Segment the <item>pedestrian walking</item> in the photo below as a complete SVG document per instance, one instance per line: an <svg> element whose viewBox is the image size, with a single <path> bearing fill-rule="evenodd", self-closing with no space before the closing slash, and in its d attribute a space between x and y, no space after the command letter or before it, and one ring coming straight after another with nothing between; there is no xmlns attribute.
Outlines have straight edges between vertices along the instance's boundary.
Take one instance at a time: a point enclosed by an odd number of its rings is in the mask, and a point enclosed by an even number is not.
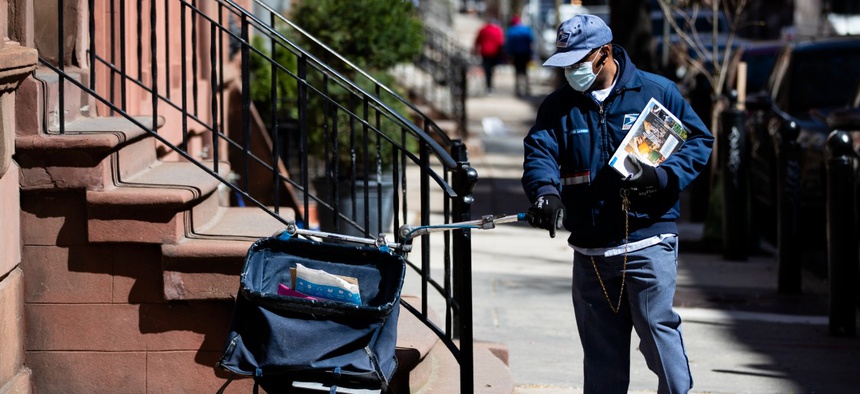
<svg viewBox="0 0 860 394"><path fill-rule="evenodd" d="M483 70L485 75L486 91L491 94L494 91L493 84L493 74L495 67L503 61L504 32L499 24L492 19L488 19L478 32L474 44L474 52L481 57Z"/></svg>
<svg viewBox="0 0 860 394"><path fill-rule="evenodd" d="M530 95L530 90L527 72L528 66L532 59L533 53L533 45L534 37L531 28L521 23L521 19L518 15L514 15L511 19L510 24L506 31L505 42L505 48L506 52L512 60L515 71L515 92L516 96L526 96Z"/></svg>
<svg viewBox="0 0 860 394"><path fill-rule="evenodd" d="M592 394L626 393L629 385L631 332L634 328L640 340L639 348L649 367L659 378L658 393L687 393L692 387L693 382L681 332L681 318L672 308L677 272L677 242L680 192L689 185L705 166L712 148L713 136L683 97L674 83L661 76L638 70L622 47L612 44L612 31L598 16L576 15L562 23L558 29L556 52L542 65L563 68L567 83L546 97L538 110L534 125L524 139L524 160L523 187L533 205L528 214L531 225L547 229L554 238L559 218L570 233L568 242L574 251L572 293L575 316L584 353L584 392ZM683 123L689 133L681 148L656 167L633 160L634 172L624 179L607 163L636 118L653 96Z"/></svg>

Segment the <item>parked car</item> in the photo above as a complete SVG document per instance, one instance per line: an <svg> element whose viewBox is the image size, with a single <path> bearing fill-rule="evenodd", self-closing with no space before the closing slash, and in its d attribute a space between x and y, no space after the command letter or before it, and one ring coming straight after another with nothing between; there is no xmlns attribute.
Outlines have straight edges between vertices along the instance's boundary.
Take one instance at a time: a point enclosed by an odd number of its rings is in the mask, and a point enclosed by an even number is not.
<svg viewBox="0 0 860 394"><path fill-rule="evenodd" d="M736 104L735 100L740 99L738 69L741 62L746 63L746 84L744 90L744 98L751 96L756 96L752 101L761 101L762 97L766 96L767 82L779 54L788 43L783 41L747 41L733 52L726 69L726 80L723 92L725 100L719 104L723 107ZM718 131L722 129L721 120L718 116L715 125ZM763 115L764 111L753 111L754 115Z"/></svg>
<svg viewBox="0 0 860 394"><path fill-rule="evenodd" d="M768 78L778 55L787 42L779 41L745 41L743 46L738 47L734 52L727 68L727 81L726 85L728 90L736 90L738 77L737 71L739 62L746 63L746 94L754 94L766 89Z"/></svg>
<svg viewBox="0 0 860 394"><path fill-rule="evenodd" d="M834 38L804 40L786 45L778 55L764 91L747 97L748 119L747 127L750 145L750 186L753 221L764 240L776 243L777 195L777 144L779 139L796 132L801 151L796 177L799 187L798 228L807 247L823 246L826 241L825 222L825 197L826 177L824 163L825 141L831 130L826 121L827 115L835 109L849 107L856 97L860 80L860 37L838 37ZM788 130L792 125L797 127L793 130Z"/></svg>

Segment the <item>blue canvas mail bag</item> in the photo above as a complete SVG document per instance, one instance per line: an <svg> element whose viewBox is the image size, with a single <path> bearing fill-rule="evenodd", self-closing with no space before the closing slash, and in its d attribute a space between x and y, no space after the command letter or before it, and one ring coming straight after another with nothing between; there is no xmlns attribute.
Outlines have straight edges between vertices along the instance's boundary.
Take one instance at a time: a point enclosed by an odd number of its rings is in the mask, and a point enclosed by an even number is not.
<svg viewBox="0 0 860 394"><path fill-rule="evenodd" d="M249 248L240 280L240 287L234 307L230 330L219 366L238 375L252 376L257 384L268 392L284 392L294 381L322 383L327 386L386 390L397 365L395 354L400 295L405 273L404 257L374 247L318 242L297 238L283 239L272 237L258 240ZM358 279L361 304L278 295L278 285L291 283L291 269L297 264L339 275Z"/></svg>

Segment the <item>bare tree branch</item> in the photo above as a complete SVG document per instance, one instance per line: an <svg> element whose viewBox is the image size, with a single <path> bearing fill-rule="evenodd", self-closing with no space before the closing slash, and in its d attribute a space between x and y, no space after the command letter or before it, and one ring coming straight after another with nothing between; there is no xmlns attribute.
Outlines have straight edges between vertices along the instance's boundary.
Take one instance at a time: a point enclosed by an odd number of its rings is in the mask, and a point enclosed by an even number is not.
<svg viewBox="0 0 860 394"><path fill-rule="evenodd" d="M660 0L658 3L663 13L665 23L669 23L679 40L676 44L679 48L672 52L676 54L678 63L704 76L711 86L712 93L716 97L721 95L724 89L735 41L735 36L740 27L742 11L749 5L749 0L711 0L711 18L713 18L710 45L704 44L702 37L697 28L695 22L702 11L698 1L691 4L684 2L670 4L665 0ZM719 48L720 25L720 9L725 16L728 29L724 48ZM683 21L683 26L679 26L676 16Z"/></svg>

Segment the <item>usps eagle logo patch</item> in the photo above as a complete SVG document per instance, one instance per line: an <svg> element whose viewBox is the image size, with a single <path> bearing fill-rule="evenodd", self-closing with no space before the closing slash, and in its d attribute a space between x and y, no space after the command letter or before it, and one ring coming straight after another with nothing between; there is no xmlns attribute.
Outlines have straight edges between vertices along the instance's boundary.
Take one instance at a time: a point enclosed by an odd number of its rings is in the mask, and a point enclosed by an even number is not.
<svg viewBox="0 0 860 394"><path fill-rule="evenodd" d="M570 33L568 32L559 32L557 38L557 42L556 44L557 48L565 48L568 46L568 42L570 37Z"/></svg>
<svg viewBox="0 0 860 394"><path fill-rule="evenodd" d="M636 120L638 116L638 114L625 114L623 120L622 130L628 130L632 127Z"/></svg>

